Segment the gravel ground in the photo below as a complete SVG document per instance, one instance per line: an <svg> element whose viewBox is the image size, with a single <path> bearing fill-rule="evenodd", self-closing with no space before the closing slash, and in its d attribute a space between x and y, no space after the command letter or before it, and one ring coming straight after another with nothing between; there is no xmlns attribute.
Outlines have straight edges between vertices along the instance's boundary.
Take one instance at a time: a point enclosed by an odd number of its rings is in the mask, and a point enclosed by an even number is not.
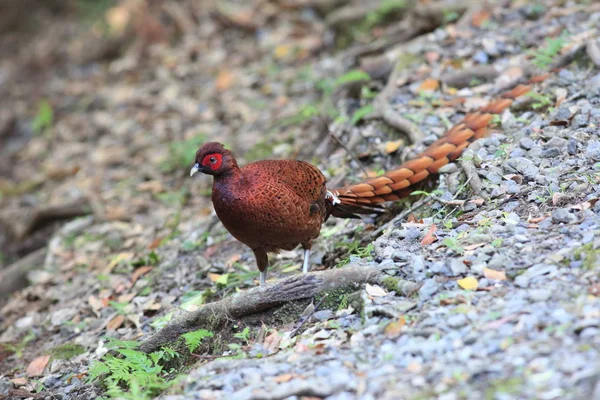
<svg viewBox="0 0 600 400"><path fill-rule="evenodd" d="M487 204L447 220L452 228L437 227L438 241L425 247L420 243L432 223L432 218L387 229L374 243L376 258L399 278L386 293L364 291L365 307L360 314L326 315L291 344L284 339L281 352L267 359L212 362L189 373L184 395L163 397L170 400L189 398L281 399L290 396L313 396L333 399L464 398L529 398L552 399L600 398L599 328L600 316L598 257L600 218L600 169L599 158L600 116L600 73L591 79L566 69L551 83L558 85L569 84L587 93L577 100L564 103L545 120L538 118L522 127L513 127L478 142L474 148ZM569 118L575 109L583 117L570 127L549 127L549 120ZM463 278L473 279L478 290L465 290L459 283ZM394 325L402 323L406 324L397 332Z"/></svg>

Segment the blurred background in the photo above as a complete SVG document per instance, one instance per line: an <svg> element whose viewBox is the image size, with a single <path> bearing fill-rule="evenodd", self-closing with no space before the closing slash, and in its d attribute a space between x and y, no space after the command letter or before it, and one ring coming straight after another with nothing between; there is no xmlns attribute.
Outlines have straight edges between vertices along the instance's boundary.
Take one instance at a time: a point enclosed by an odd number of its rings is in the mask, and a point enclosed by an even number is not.
<svg viewBox="0 0 600 400"><path fill-rule="evenodd" d="M138 245L171 236L182 221L196 221L209 214L210 179L186 179L197 146L210 139L224 142L243 163L264 158L302 158L321 166L335 185L349 175L356 179L399 161L387 156L400 147L399 136L388 138L385 128L374 123L359 131L355 126L373 110L371 103L392 68L389 59L376 57L395 45L458 18L467 3L444 2L445 8L431 2L319 0L286 1L52 0L0 0L0 269L43 247L62 221L93 213L97 221L121 221L145 234ZM115 252L124 243L118 229L108 229L114 237L105 241L96 256ZM349 147L363 159L379 158L379 163L366 172L348 152ZM380 148L389 140L386 151L373 150L373 142ZM332 136L331 123L336 123L336 133ZM365 63L367 73L356 68Z"/></svg>

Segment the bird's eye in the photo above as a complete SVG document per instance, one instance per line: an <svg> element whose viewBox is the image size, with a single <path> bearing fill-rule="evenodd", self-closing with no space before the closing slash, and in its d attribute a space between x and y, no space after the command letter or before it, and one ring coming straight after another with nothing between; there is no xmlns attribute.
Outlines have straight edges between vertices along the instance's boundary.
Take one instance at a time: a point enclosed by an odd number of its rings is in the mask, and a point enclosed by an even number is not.
<svg viewBox="0 0 600 400"><path fill-rule="evenodd" d="M209 160L211 164L215 164L217 161L215 157L211 157Z"/></svg>

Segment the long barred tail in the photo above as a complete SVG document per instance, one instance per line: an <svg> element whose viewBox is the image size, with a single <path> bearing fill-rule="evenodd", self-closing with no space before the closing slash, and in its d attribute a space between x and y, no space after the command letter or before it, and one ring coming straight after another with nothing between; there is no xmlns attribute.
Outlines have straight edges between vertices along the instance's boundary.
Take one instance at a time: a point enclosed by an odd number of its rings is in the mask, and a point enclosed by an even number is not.
<svg viewBox="0 0 600 400"><path fill-rule="evenodd" d="M381 176L342 188L329 190L332 200L332 204L329 208L330 214L339 217L353 217L357 214L373 213L381 210L379 204L389 201L395 201L407 196L414 190L413 186L435 173L443 166L457 159L468 145L476 140L485 136L489 133L490 125L494 115L498 115L511 106L515 99L531 91L532 85L519 85L478 110L468 114L457 124L415 158L402 164L398 168L388 172Z"/></svg>

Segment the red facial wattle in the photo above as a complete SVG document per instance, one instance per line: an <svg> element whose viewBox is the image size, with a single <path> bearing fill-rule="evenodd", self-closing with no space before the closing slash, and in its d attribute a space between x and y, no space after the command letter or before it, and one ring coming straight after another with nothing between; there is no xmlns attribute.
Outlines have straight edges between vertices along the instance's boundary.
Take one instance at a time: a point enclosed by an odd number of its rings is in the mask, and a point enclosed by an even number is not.
<svg viewBox="0 0 600 400"><path fill-rule="evenodd" d="M208 166L214 171L220 168L222 164L222 155L217 153L213 153L215 154L210 154L204 157L204 158L202 162L202 166Z"/></svg>

